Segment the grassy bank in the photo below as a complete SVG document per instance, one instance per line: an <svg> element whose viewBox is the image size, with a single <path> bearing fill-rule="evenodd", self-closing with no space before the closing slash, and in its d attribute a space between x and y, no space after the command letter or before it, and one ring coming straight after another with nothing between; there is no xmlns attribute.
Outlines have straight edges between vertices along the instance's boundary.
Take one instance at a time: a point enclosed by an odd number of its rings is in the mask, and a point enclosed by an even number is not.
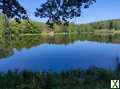
<svg viewBox="0 0 120 89"><path fill-rule="evenodd" d="M120 79L120 72L116 71L113 72L113 71L101 69L94 67L91 68L87 70L76 70L66 71L58 73L48 72L42 72L34 73L25 71L21 72L13 72L9 71L8 73L4 74L1 73L0 76L0 89L101 89L105 88L110 89L110 80L113 79Z"/></svg>

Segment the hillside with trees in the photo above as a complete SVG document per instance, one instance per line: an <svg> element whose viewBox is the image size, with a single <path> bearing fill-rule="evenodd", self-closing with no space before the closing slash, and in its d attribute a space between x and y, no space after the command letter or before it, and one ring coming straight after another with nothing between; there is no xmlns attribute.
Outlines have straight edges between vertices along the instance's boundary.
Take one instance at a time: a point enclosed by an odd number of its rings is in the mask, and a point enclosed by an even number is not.
<svg viewBox="0 0 120 89"><path fill-rule="evenodd" d="M92 33L96 32L95 33L103 32L107 33L105 32L113 32L111 33L115 32L119 33L120 29L120 19L114 19L116 20L112 20L100 21L86 24L82 24L78 25L78 24L71 23L67 26L54 24L52 29L48 27L49 26L44 23L32 21L31 22L30 20L31 24L28 23L24 20L19 24L14 21L11 22L11 27L13 30L13 32L20 31L19 33L28 34L33 34L48 33L52 32L55 33L79 33L79 34L83 32L89 33L90 32L94 32Z"/></svg>
<svg viewBox="0 0 120 89"><path fill-rule="evenodd" d="M10 20L9 27L11 29L11 33L14 34L18 35L19 34L38 34L45 33L45 34L53 32L54 33L79 33L79 34L83 32L94 32L92 33L97 32L95 33L100 32L114 32L119 33L120 29L120 19L115 19L111 20L108 20L95 22L84 24L78 24L70 23L68 24L70 25L66 26L62 24L58 25L59 24L55 24L54 23L53 28L51 28L47 25L44 23L30 20L28 24L28 21L26 20L21 20L21 22L19 23L14 20ZM5 24L3 24L4 18L5 17L1 15L3 15L2 13L0 16L0 30L1 28L0 33L1 33L4 27L3 25Z"/></svg>
<svg viewBox="0 0 120 89"><path fill-rule="evenodd" d="M84 27L85 29L98 29L101 30L99 29L110 30L114 30L112 29L116 30L120 30L120 19L116 19L114 20L109 20L96 22L85 24L80 25L80 27ZM87 28L85 28L85 27L86 27Z"/></svg>

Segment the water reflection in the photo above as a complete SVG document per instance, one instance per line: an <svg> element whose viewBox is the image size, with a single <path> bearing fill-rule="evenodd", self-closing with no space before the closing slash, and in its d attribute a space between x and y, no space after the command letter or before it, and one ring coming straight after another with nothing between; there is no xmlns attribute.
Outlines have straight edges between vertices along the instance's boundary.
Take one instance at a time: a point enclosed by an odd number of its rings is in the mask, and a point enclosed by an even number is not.
<svg viewBox="0 0 120 89"><path fill-rule="evenodd" d="M14 54L12 44L11 39L3 38L0 40L0 58L3 58L8 57Z"/></svg>
<svg viewBox="0 0 120 89"><path fill-rule="evenodd" d="M116 35L100 35L86 34L76 35L72 34L74 35L59 35L51 36L43 35L37 36L33 35L27 36L18 36L20 37L16 36L12 37L12 39L11 40L5 39L0 40L0 58L8 57L12 55L13 53L14 55L13 49L15 48L19 51L24 48L27 48L28 49L36 46L39 45L47 43L50 44L68 45L69 44L74 43L74 42L79 40L82 41L86 40L91 41L103 42L108 43L108 42L111 43L120 43L120 36Z"/></svg>
<svg viewBox="0 0 120 89"><path fill-rule="evenodd" d="M109 69L110 68L115 69L116 65L116 59L118 56L117 63L119 63L120 49L120 44L119 46L120 40L120 36L118 35L100 35L86 34L80 35L67 35L43 36L44 35L39 36L35 36L31 35L27 36L15 36L10 39L12 40L5 40L5 39L0 41L0 59L4 59L2 60L0 60L0 71L1 71L18 68L19 69L26 69L35 71L44 70L50 69L61 70L81 67L83 68L87 68L92 65L96 65L95 66Z"/></svg>

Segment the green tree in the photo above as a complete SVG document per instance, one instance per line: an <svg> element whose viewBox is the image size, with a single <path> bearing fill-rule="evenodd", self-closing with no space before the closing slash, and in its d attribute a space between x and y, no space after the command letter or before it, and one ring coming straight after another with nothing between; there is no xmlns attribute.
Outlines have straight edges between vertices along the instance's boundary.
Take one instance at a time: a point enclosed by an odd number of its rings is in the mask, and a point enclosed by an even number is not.
<svg viewBox="0 0 120 89"><path fill-rule="evenodd" d="M43 4L42 3L41 7L36 9L35 16L37 17L44 18L48 18L47 24L51 27L53 27L54 22L55 23L57 24L61 24L68 25L69 20L67 19L71 19L75 17L80 17L81 15L81 9L82 7L87 8L97 0L48 0Z"/></svg>
<svg viewBox="0 0 120 89"><path fill-rule="evenodd" d="M110 30L113 29L113 22L111 21L110 20L109 27Z"/></svg>
<svg viewBox="0 0 120 89"><path fill-rule="evenodd" d="M9 19L14 18L18 23L20 19L28 19L27 12L26 11L20 4L17 0L0 0L0 9L4 16L4 23L3 24L5 28L4 27L3 37L5 35L9 35L10 33L9 23Z"/></svg>

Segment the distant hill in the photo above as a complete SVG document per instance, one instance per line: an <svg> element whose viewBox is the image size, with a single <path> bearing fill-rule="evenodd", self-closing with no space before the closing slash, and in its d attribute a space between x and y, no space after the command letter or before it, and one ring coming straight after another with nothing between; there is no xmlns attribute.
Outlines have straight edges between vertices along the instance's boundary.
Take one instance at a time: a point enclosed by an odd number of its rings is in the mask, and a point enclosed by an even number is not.
<svg viewBox="0 0 120 89"><path fill-rule="evenodd" d="M108 20L95 22L90 23L86 24L82 24L79 26L84 27L85 25L85 28L92 29L107 29L111 30L112 29L116 30L120 30L120 19L114 19L112 20Z"/></svg>

